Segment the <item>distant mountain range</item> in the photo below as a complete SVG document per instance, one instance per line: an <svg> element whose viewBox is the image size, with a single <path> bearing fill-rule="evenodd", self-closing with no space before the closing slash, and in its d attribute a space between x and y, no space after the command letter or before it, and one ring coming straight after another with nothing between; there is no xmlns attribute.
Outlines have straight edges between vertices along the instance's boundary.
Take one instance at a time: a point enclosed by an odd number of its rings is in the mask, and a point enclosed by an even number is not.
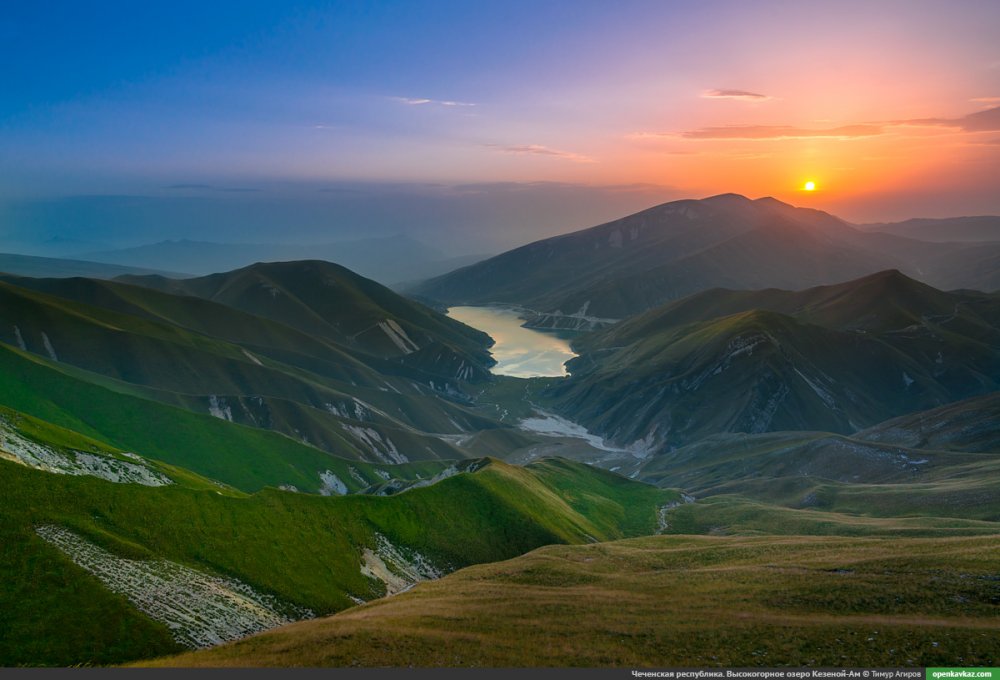
<svg viewBox="0 0 1000 680"><path fill-rule="evenodd" d="M704 199L672 202L593 228L535 242L425 282L410 289L412 294L447 304L508 303L523 307L530 326L587 330L600 327L672 300L715 287L751 290L774 287L794 290L844 281L891 268L945 290L964 288L988 291L1000 290L1000 243L934 243L887 233L864 231L822 211L794 207L771 198L752 200L731 193Z"/></svg>
<svg viewBox="0 0 1000 680"><path fill-rule="evenodd" d="M259 262L272 262L322 259L340 264L358 273L387 285L416 281L444 273L475 262L487 256L449 257L408 236L399 235L386 237L318 244L284 244L222 243L187 240L171 240L130 248L84 253L81 258L91 261L200 275L232 270Z"/></svg>
<svg viewBox="0 0 1000 680"><path fill-rule="evenodd" d="M176 277L185 275L174 271L168 271L164 269L151 269L92 261L22 255L3 253L0 257L0 272L27 277L87 277L101 279L109 279L123 275L140 275L153 274Z"/></svg>
<svg viewBox="0 0 1000 680"><path fill-rule="evenodd" d="M995 657L995 582L1000 491L1000 293L987 293L998 276L998 243L936 243L856 228L824 213L729 195L670 204L601 227L533 244L423 284L433 308L327 260L259 263L205 276L180 278L104 265L89 277L36 277L0 273L0 558L0 665L114 664L222 643L299 620L351 610L326 620L300 622L249 642L163 663L316 664L363 659L373 664L468 661L531 665L545 652L553 662L669 663L676 645L664 643L662 598L650 605L650 578L666 599L678 594L676 573L697 573L699 587L687 590L707 647L685 647L693 664L724 640L749 653L761 649L761 625L801 626L802 616L837 614L792 656L779 633L762 663L839 663L846 651L867 665L941 661L943 652ZM440 312L455 301L509 301L536 325L596 329L574 335L568 378L521 379L491 374L493 338ZM890 655L868 656L872 616L901 636ZM751 585L758 619L737 635L716 603L744 612ZM484 610L506 612L507 640L492 624L476 628ZM917 267L927 277L961 282L947 291L909 275ZM684 608L675 604L678 641L691 637ZM469 633L439 640L473 626L482 654L468 657ZM631 628L606 631L627 604ZM416 658L410 645L416 638L431 641ZM932 622L912 636L914 616ZM334 658L314 643L329 639ZM641 541L585 545L639 536Z"/></svg>
<svg viewBox="0 0 1000 680"><path fill-rule="evenodd" d="M1000 216L975 216L938 219L917 218L895 223L874 223L858 225L861 230L886 233L925 241L938 242L1000 242Z"/></svg>
<svg viewBox="0 0 1000 680"><path fill-rule="evenodd" d="M621 446L630 446L649 452L678 447L718 432L758 433L781 430L819 430L848 434L896 416L1000 389L1000 296L973 292L944 293L891 270L841 284L796 292L773 290L751 292L714 289L659 307L604 330L582 336L573 346L581 355L566 364L572 376L550 388L558 411Z"/></svg>
<svg viewBox="0 0 1000 680"><path fill-rule="evenodd" d="M323 261L286 264L262 264L211 277L178 281L161 277L141 278L145 283L170 288L171 293L114 281L4 277L0 291L0 380L5 381L6 405L70 428L85 420L85 431L124 448L153 449L165 460L185 464L198 473L250 491L269 485L289 485L314 492L325 485L321 473L331 471L348 486L352 483L326 459L331 452L347 459L388 463L469 456L453 443L468 432L494 429L497 424L472 412L463 385L489 378L489 337L338 266ZM288 435L280 447L251 432L235 433L246 441L235 447L210 443L226 432L220 421ZM226 457L253 456L262 449L274 464L247 466ZM142 443L162 426L153 446ZM169 423L192 421L179 431ZM194 437L182 445L177 438Z"/></svg>

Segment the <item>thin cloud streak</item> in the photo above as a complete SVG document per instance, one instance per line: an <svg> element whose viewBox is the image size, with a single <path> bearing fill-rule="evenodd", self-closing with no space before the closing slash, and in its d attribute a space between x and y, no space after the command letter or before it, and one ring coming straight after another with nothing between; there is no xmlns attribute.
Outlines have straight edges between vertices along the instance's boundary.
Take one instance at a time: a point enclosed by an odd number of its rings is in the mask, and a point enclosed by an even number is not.
<svg viewBox="0 0 1000 680"><path fill-rule="evenodd" d="M1000 131L1000 105L957 118L904 119L891 121L859 123L826 128L808 128L784 125L740 125L705 127L673 133L640 132L629 135L631 139L640 139L736 140L840 139L845 140L883 135L900 127L934 127L947 128L970 133Z"/></svg>
<svg viewBox="0 0 1000 680"><path fill-rule="evenodd" d="M411 106L417 106L430 104L439 106L450 107L472 107L477 105L475 103L452 100L437 100L426 98L396 97L390 99Z"/></svg>
<svg viewBox="0 0 1000 680"><path fill-rule="evenodd" d="M558 150L541 145L529 144L513 145L487 144L486 146L497 150L503 153L515 155L531 155L546 156L564 159L579 163L596 163L597 161L590 157L572 152Z"/></svg>
<svg viewBox="0 0 1000 680"><path fill-rule="evenodd" d="M955 119L935 118L896 121L892 124L899 125L941 127L951 128L969 132L1000 131L1000 106L996 106Z"/></svg>
<svg viewBox="0 0 1000 680"><path fill-rule="evenodd" d="M711 99L731 99L757 102L771 100L773 97L763 94L743 90L729 89L711 89L703 92L701 97Z"/></svg>
<svg viewBox="0 0 1000 680"><path fill-rule="evenodd" d="M255 188L233 187L223 187L205 184L182 183L169 185L165 188L172 190L198 191L232 193L255 193L262 190Z"/></svg>
<svg viewBox="0 0 1000 680"><path fill-rule="evenodd" d="M715 139L738 140L832 138L839 139L847 139L880 135L884 132L883 126L870 124L855 124L823 129L802 128L791 126L776 126L756 125L709 127L681 132L680 137L687 139Z"/></svg>

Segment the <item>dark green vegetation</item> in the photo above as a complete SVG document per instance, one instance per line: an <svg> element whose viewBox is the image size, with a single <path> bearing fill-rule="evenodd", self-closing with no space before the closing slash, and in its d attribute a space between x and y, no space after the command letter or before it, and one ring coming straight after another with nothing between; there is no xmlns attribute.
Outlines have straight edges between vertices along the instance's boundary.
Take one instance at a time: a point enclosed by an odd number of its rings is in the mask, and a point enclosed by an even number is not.
<svg viewBox="0 0 1000 680"><path fill-rule="evenodd" d="M552 386L549 395L556 410L620 445L639 443L646 449L663 450L692 443L715 433L815 430L848 434L897 416L1000 389L1000 297L971 292L944 293L891 270L842 284L794 292L778 290L750 291L712 290L660 307L616 325L581 337L573 345L580 356L567 364L572 378Z"/></svg>
<svg viewBox="0 0 1000 680"><path fill-rule="evenodd" d="M769 197L753 201L732 193L697 201L685 200L664 204L606 224L530 244L426 282L412 289L417 294L449 304L481 304L500 302L520 305L538 313L531 323L540 327L590 329L710 288L757 289L771 287L795 289L844 281L893 267L941 289L968 288L989 291L1000 289L1000 244L932 243L890 234L862 231L822 211L795 208Z"/></svg>
<svg viewBox="0 0 1000 680"><path fill-rule="evenodd" d="M470 568L395 597L359 607L330 618L298 623L210 650L156 661L153 666L454 666L477 667L574 666L606 667L793 666L832 667L871 666L992 666L1000 654L1000 537L901 539L794 537L654 537L591 546L547 547L510 561Z"/></svg>
<svg viewBox="0 0 1000 680"><path fill-rule="evenodd" d="M460 449L455 442L471 433L498 427L497 423L472 412L466 386L487 378L489 337L330 263L258 265L229 274L172 283L176 293L94 279L33 279L9 277L0 286L0 383L0 403L143 454L182 465L247 490L285 483L307 491L320 489L319 472L331 469L351 489L359 485L347 478L346 459L382 464L469 457L492 451L488 436L481 451ZM224 421L260 430L254 434Z"/></svg>
<svg viewBox="0 0 1000 680"><path fill-rule="evenodd" d="M66 527L115 554L138 559L167 559L205 572L234 577L286 603L308 607L322 615L353 605L350 596L370 599L385 593L385 585L360 573L362 550L376 545L376 532L404 549L418 552L446 571L476 563L505 559L549 543L576 543L647 534L655 530L657 507L676 498L678 494L627 480L591 467L552 459L522 469L487 459L472 473L457 474L432 485L388 497L359 495L331 498L268 489L252 495L235 494L178 473L178 484L153 488L39 471L0 460L0 494L4 508L0 531L0 665L55 665L120 662L178 649L165 628L148 619L35 534L34 526L53 524ZM73 433L32 421L22 427L22 433L64 447L113 452Z"/></svg>

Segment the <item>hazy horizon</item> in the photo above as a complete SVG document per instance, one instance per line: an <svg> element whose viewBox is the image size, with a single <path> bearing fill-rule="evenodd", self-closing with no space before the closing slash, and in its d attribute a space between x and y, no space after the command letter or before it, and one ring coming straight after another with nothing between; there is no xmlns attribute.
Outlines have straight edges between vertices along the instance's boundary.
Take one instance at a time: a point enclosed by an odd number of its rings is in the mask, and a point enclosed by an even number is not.
<svg viewBox="0 0 1000 680"><path fill-rule="evenodd" d="M1000 53L992 30L1000 23L1000 5L970 0L963 2L740 3L724 1L685 6L661 3L515 3L496 6L455 3L239 3L134 6L125 2L12 6L0 21L1 49L8 67L0 116L0 249L65 255L184 238L223 242L323 242L402 233L454 255L499 251L534 240L591 226L667 201L732 192L822 209L855 223L1000 213Z"/></svg>

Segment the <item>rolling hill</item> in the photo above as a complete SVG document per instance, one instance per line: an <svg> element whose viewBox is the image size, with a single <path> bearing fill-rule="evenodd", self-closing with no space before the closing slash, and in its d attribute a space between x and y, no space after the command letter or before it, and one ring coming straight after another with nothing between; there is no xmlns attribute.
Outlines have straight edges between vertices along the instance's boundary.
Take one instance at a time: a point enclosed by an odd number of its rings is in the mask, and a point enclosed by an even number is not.
<svg viewBox="0 0 1000 680"><path fill-rule="evenodd" d="M794 207L771 198L752 200L731 193L709 198L670 202L597 227L535 242L415 286L411 293L447 304L511 303L523 307L530 326L591 330L673 300L711 288L759 289L771 287L797 289L840 282L894 267L939 288L1000 289L998 269L985 264L1000 256L1000 244L935 244L911 238L862 231L824 212Z"/></svg>
<svg viewBox="0 0 1000 680"><path fill-rule="evenodd" d="M336 611L473 563L506 559L548 543L579 543L645 534L655 530L657 509L678 495L569 461L549 460L521 469L488 458L438 474L430 484L388 496L357 494L332 498L267 489L248 495L138 454L114 448L78 433L5 409L0 419L0 492L5 500L0 561L0 608L3 612L0 665L107 664L221 642L293 620Z"/></svg>
<svg viewBox="0 0 1000 680"><path fill-rule="evenodd" d="M488 337L332 264L310 262L297 265L262 265L211 279L212 290L223 302L111 281L6 277L0 282L0 336L7 361L35 372L61 373L55 383L93 382L99 393L151 400L248 426L279 432L310 447L355 460L390 463L427 459L456 459L469 454L455 445L455 437L497 427L496 423L470 411L463 384L489 378ZM16 408L25 407L10 393L0 402ZM66 395L38 394L58 401ZM195 278L192 287L207 283Z"/></svg>
<svg viewBox="0 0 1000 680"><path fill-rule="evenodd" d="M895 223L875 223L859 225L862 230L885 233L932 242L1000 242L1000 216L976 216L939 219L916 218Z"/></svg>
<svg viewBox="0 0 1000 680"><path fill-rule="evenodd" d="M893 269L803 290L709 288L575 339L570 378L528 381L490 376L489 337L334 264L308 261L261 264L201 278L127 277L114 281L0 276L0 492L5 500L0 561L0 664L114 664L248 639L155 663L171 665L463 665L668 664L726 665L749 657L764 665L913 664L961 657L977 663L994 652L996 596L993 580L1000 501L996 395L1000 389L1000 296L972 291L943 292ZM816 232L804 236L793 215L741 232L745 198L722 197L709 206L730 218L728 245L713 244L701 270L764 241L757 228L795 249L836 241L851 228L826 215L804 212ZM516 427L540 404L603 436L598 462L633 478L548 454L578 447ZM664 602L691 615L664 621ZM872 648L873 629L893 644ZM786 211L765 201L760 214ZM819 266L804 254L802 270Z"/></svg>
<svg viewBox="0 0 1000 680"><path fill-rule="evenodd" d="M1000 653L997 602L998 537L994 536L936 539L800 537L651 537L590 546L551 546L509 561L465 569L392 598L365 605L328 618L305 621L214 649L156 660L143 665L176 667L279 666L454 667L606 667L638 668L783 666L833 668L854 667L989 666Z"/></svg>
<svg viewBox="0 0 1000 680"><path fill-rule="evenodd" d="M862 440L912 448L933 449L982 453L1000 451L1000 393L992 393L941 406L935 409L905 415L856 433L855 437Z"/></svg>
<svg viewBox="0 0 1000 680"><path fill-rule="evenodd" d="M848 434L888 419L998 389L1000 370L1000 315L995 296L940 292L892 270L843 284L795 292L771 290L752 292L714 290L663 306L602 331L580 337L573 346L580 355L567 364L571 378L553 384L547 393L555 410L618 445L646 454L685 445L715 433L814 430Z"/></svg>
<svg viewBox="0 0 1000 680"><path fill-rule="evenodd" d="M330 340L383 358L402 359L404 363L419 366L433 365L442 361L455 362L447 351L463 353L468 361L463 377L482 376L482 366L492 365L485 350L491 344L488 336L397 294L381 285L334 264L322 260L279 263L260 263L235 271L198 278L178 280L161 277L121 277L121 281L175 294L202 298L285 324L313 336Z"/></svg>

